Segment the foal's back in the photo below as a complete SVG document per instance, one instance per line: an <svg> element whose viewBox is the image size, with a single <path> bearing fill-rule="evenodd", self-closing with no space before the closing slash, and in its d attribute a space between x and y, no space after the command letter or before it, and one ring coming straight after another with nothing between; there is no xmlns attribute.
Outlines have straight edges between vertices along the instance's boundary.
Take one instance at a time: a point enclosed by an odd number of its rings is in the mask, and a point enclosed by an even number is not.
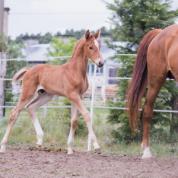
<svg viewBox="0 0 178 178"><path fill-rule="evenodd" d="M70 66L67 62L66 64L60 65L41 64L35 66L29 69L25 74L23 78L23 85L28 85L28 83L35 83L36 87L36 89L39 85L43 87L46 91L47 92L51 94L64 95L66 95L62 92L64 88L64 82L66 82L67 78L66 74L69 73L68 69Z"/></svg>

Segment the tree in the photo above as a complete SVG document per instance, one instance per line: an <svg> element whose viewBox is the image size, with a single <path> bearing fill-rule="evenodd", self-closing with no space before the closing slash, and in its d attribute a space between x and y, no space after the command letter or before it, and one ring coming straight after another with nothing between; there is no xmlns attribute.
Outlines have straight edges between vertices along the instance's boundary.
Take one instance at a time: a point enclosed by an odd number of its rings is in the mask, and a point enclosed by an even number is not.
<svg viewBox="0 0 178 178"><path fill-rule="evenodd" d="M19 42L18 44L16 41L17 40L13 40L9 39L8 41L7 50L7 55L8 59L15 59L21 57L23 57L22 53L23 43ZM6 78L12 78L15 73L19 70L25 66L26 66L26 62L24 61L17 61L11 60L13 61L9 60L11 61L7 61L7 67ZM8 102L12 101L12 92L6 91L5 96L5 100ZM6 88L11 89L12 89L11 82L12 81L6 81L5 86Z"/></svg>
<svg viewBox="0 0 178 178"><path fill-rule="evenodd" d="M64 36L75 37L76 39L80 39L81 37L85 32L85 30L83 29L74 31L74 29L69 29L71 30L66 30L64 34Z"/></svg>
<svg viewBox="0 0 178 178"><path fill-rule="evenodd" d="M50 43L53 37L51 33L47 32L49 33L47 33L42 37L39 39L39 43L43 44L47 44Z"/></svg>
<svg viewBox="0 0 178 178"><path fill-rule="evenodd" d="M113 14L111 19L110 19L114 27L112 30L112 42L109 46L115 49L116 53L136 53L136 50L141 39L146 32L153 28L163 28L173 23L175 18L178 14L178 10L170 10L170 1L152 0L134 0L136 1L128 0L116 0L111 4L107 4L108 8L112 11ZM117 141L124 141L128 142L140 138L141 128L141 124L137 134L133 135L132 136L128 121L127 114L123 111L113 110L110 114L108 118L110 122L117 125L118 129L114 130L113 133ZM172 109L174 104L175 97L178 93L174 81L168 81L164 86L158 96L155 104L155 108L164 109ZM155 113L153 120L153 127L152 131L155 139L160 140L160 135L163 134L161 138L166 139L164 137L167 133L167 128L171 126L172 118L169 114L161 113ZM121 65L118 73L119 77L126 76L130 77L132 72L132 68L134 61L134 57L128 56L130 57L124 56L120 57L116 55L115 57ZM125 98L128 82L124 80L119 82L118 100L120 101L115 103L111 103L111 105L118 106L125 106L125 103L121 102L126 99ZM143 101L144 104L144 98ZM157 129L154 128L157 127Z"/></svg>
<svg viewBox="0 0 178 178"><path fill-rule="evenodd" d="M71 56L72 54L73 49L76 42L76 39L74 38L69 38L66 42L62 39L61 38L53 37L52 41L51 41L49 50L48 51L48 56L53 57L59 57L64 56L68 57L62 60L61 59L57 59L52 62L54 64L61 64L66 62L67 58L70 58L67 56Z"/></svg>
<svg viewBox="0 0 178 178"><path fill-rule="evenodd" d="M174 11L175 10L170 10L170 1L168 0L133 0L135 1L129 0L114 0L114 4L107 4L108 7L113 13L111 20L111 22L114 26L112 33L113 40L116 41L125 42L125 47L119 46L119 49L118 47L119 52L124 52L135 53L135 52L140 40L144 34L152 28L163 28L173 23L175 18L178 14L178 10Z"/></svg>

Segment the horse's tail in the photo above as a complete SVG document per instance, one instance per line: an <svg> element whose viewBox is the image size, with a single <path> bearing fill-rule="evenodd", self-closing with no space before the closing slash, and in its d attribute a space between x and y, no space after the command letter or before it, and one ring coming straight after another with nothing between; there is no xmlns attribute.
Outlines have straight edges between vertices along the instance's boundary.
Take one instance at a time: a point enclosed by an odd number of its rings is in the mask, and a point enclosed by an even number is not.
<svg viewBox="0 0 178 178"><path fill-rule="evenodd" d="M150 44L154 37L159 34L161 30L159 29L154 29L150 31L143 37L143 38L140 43L139 46L135 63L132 76L132 79L129 85L127 96L127 103L129 118L129 122L132 129L136 129L138 124L137 121L138 112L140 105L141 99L143 95L146 88L147 82L147 51Z"/></svg>
<svg viewBox="0 0 178 178"><path fill-rule="evenodd" d="M22 80L24 75L29 69L30 68L23 68L20 70L13 76L12 81L15 82L19 80Z"/></svg>

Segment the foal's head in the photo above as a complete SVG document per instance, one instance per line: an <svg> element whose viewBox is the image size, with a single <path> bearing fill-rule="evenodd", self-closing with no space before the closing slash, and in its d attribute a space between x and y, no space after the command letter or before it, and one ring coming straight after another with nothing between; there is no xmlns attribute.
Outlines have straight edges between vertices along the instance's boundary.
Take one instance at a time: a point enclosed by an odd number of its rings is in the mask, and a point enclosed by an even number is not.
<svg viewBox="0 0 178 178"><path fill-rule="evenodd" d="M102 67L104 64L104 62L102 56L100 52L100 46L98 40L99 42L100 35L100 31L98 31L94 34L91 34L88 29L85 34L85 41L86 39L84 47L85 53L88 59L89 59L95 63L98 67Z"/></svg>

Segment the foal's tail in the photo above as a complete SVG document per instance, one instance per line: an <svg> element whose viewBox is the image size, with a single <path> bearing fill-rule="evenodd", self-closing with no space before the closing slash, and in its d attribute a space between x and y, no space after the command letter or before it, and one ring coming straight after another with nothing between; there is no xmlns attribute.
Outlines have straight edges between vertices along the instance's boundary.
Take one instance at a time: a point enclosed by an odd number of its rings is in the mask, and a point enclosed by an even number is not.
<svg viewBox="0 0 178 178"><path fill-rule="evenodd" d="M137 127L137 122L138 110L140 106L141 100L142 97L146 88L147 82L147 51L150 44L154 37L159 34L161 30L159 29L154 29L150 31L144 36L139 45L139 49L138 50L136 59L133 71L131 83L129 85L127 96L127 103L129 118L129 122L132 129L136 129Z"/></svg>
<svg viewBox="0 0 178 178"><path fill-rule="evenodd" d="M12 81L15 82L19 80L22 80L24 75L29 69L30 68L23 68L20 70L13 76Z"/></svg>

